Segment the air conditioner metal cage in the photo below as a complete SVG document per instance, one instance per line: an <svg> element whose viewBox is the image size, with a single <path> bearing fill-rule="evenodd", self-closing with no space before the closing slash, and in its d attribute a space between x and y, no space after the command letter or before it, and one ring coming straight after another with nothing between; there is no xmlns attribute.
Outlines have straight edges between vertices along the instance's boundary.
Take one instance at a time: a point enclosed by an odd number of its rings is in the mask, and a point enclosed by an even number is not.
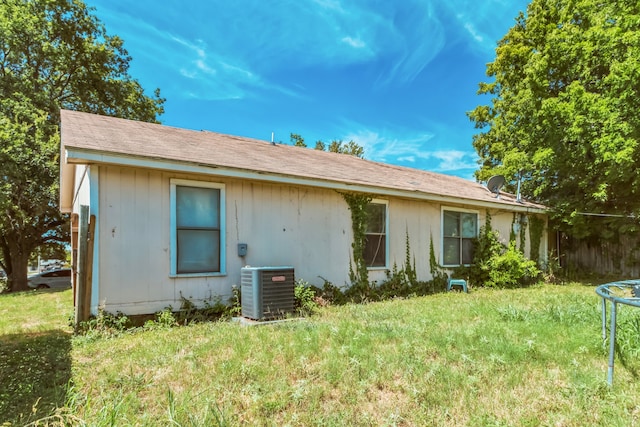
<svg viewBox="0 0 640 427"><path fill-rule="evenodd" d="M283 317L294 312L295 300L294 292L295 284L294 268L287 266L275 266L271 267L242 267L241 272L241 302L242 316L253 320L266 320Z"/></svg>

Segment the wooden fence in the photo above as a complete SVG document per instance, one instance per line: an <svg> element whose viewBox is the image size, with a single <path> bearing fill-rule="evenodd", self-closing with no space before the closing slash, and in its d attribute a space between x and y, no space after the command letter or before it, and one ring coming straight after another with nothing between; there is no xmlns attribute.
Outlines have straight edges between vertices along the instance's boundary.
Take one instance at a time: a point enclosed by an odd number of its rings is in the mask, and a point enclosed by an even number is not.
<svg viewBox="0 0 640 427"><path fill-rule="evenodd" d="M640 278L640 238L636 236L632 237L622 237L617 242L581 240L562 235L557 240L557 247L560 254L560 263L564 271L572 275L582 276L584 274L610 275L619 276L623 278Z"/></svg>

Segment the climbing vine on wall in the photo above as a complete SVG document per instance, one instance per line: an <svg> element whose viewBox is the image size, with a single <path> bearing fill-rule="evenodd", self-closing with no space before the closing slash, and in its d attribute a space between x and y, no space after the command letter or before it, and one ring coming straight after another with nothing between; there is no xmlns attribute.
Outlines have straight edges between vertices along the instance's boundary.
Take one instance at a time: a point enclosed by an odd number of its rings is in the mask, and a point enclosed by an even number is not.
<svg viewBox="0 0 640 427"><path fill-rule="evenodd" d="M545 220L537 216L532 216L529 217L530 228L529 226L530 241L531 239L530 250L530 259L536 263L536 265L539 265L539 255L541 242L545 224Z"/></svg>
<svg viewBox="0 0 640 427"><path fill-rule="evenodd" d="M371 195L359 193L344 193L340 192L351 212L352 226L354 239L352 245L352 254L353 258L350 262L349 269L349 277L353 288L365 290L369 287L368 273L366 263L364 259L364 252L366 240L367 220L367 207L372 199Z"/></svg>
<svg viewBox="0 0 640 427"><path fill-rule="evenodd" d="M519 220L520 218L520 227L519 231L520 239L520 251L525 254L526 233L527 225L527 221L524 219L528 218L524 215L520 215Z"/></svg>
<svg viewBox="0 0 640 427"><path fill-rule="evenodd" d="M517 215L514 211L510 230L509 237L509 242L515 242L516 240L516 230L515 232L516 227L515 227L517 219Z"/></svg>
<svg viewBox="0 0 640 427"><path fill-rule="evenodd" d="M516 213L514 212L510 231L509 240L510 243L516 243L516 232L519 240L519 248L520 252L525 253L526 240L527 218L525 215Z"/></svg>
<svg viewBox="0 0 640 427"><path fill-rule="evenodd" d="M415 264L415 255L413 258L413 264L412 261L409 233L408 230L408 225L405 232L406 236L405 251L405 271L406 279L410 286L415 286L417 283L417 274Z"/></svg>
<svg viewBox="0 0 640 427"><path fill-rule="evenodd" d="M433 236L430 234L429 260L430 271L432 276L432 280L435 288L441 290L446 287L447 278L447 274L437 261L434 248L433 240Z"/></svg>

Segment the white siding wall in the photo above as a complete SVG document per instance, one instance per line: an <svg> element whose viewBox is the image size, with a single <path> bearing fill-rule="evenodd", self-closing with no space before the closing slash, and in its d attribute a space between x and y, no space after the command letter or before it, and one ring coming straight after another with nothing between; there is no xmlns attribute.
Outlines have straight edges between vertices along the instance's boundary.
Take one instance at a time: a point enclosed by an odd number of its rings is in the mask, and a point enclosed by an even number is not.
<svg viewBox="0 0 640 427"><path fill-rule="evenodd" d="M409 237L409 245L412 265L416 268L418 280L427 280L431 278L431 273L429 269L429 262L430 236L433 235L434 250L439 254L440 242L440 205L418 201L402 199L390 199L388 208L389 222L389 232L387 237L389 241L389 269L393 268L394 264L400 269L405 268L407 233ZM381 282L386 279L385 271L370 271L370 279Z"/></svg>
<svg viewBox="0 0 640 427"><path fill-rule="evenodd" d="M75 178L74 189L73 212L78 213L81 205L90 205L90 189L89 166L83 165L75 165Z"/></svg>
<svg viewBox="0 0 640 427"><path fill-rule="evenodd" d="M99 219L100 286L99 305L109 312L121 311L128 314L152 313L171 305L174 309L180 306L181 296L196 302L219 296L225 303L231 295L232 285L240 285L240 270L242 266L292 265L295 269L296 276L317 285L322 285L321 275L340 287L347 282L349 253L352 236L349 211L341 196L334 191L302 188L236 180L214 180L209 177L199 179L226 184L226 241L227 275L223 277L170 277L170 178L198 180L198 177L131 168L100 167L100 201L101 213ZM237 243L248 243L248 253L245 258L237 257Z"/></svg>
<svg viewBox="0 0 640 427"><path fill-rule="evenodd" d="M492 228L499 233L501 243L508 245L509 241L510 233L513 227L514 216L512 212L500 211L495 211L490 211L492 224ZM548 249L547 227L545 223L545 227L541 237L540 248L538 256L540 261L546 261ZM528 222L525 227L525 245L524 252L530 259L531 255L530 252L531 248L530 225ZM520 247L520 233L516 232L516 244L519 249ZM482 213L483 219L481 224L484 224L485 211L483 209Z"/></svg>
<svg viewBox="0 0 640 427"><path fill-rule="evenodd" d="M240 270L242 266L294 266L296 277L318 286L324 284L320 276L341 287L347 285L351 251L352 233L350 212L341 195L334 191L231 179L219 179L141 169L101 166L98 175L99 194L86 195L89 183L83 181L80 200L95 200L99 207L96 264L98 269L94 271L94 285L99 284L99 295L94 287L93 312L100 306L111 312L121 311L127 314L153 313L169 306L179 308L182 297L197 302L218 297L227 302L233 286L240 284ZM170 277L170 182L171 178L198 180L220 183L226 185L226 277ZM430 280L429 261L429 244L432 236L436 256L440 262L441 234L441 205L427 202L393 198L388 203L389 227L389 270L396 264L399 269L405 267L406 236L408 231L411 255L419 280ZM495 211L491 213L493 226L507 242L513 213ZM370 270L370 279L381 282L386 278L386 269ZM248 255L242 258L237 255L237 243L248 243ZM485 220L485 209L476 209L480 217L479 227ZM459 208L474 209L460 204ZM83 168L75 176L81 176Z"/></svg>

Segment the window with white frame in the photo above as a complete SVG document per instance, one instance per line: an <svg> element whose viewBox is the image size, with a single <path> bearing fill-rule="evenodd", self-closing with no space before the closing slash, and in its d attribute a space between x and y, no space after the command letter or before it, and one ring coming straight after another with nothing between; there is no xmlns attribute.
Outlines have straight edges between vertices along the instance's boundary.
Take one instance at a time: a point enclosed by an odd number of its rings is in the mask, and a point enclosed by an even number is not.
<svg viewBox="0 0 640 427"><path fill-rule="evenodd" d="M368 267L387 267L387 203L380 201L372 201L367 207L367 220L366 239L363 257Z"/></svg>
<svg viewBox="0 0 640 427"><path fill-rule="evenodd" d="M448 266L468 265L472 263L473 257L473 240L478 236L478 214L474 212L469 212L449 210L442 210L442 216L443 232L442 257L443 265Z"/></svg>
<svg viewBox="0 0 640 427"><path fill-rule="evenodd" d="M183 180L171 180L171 273L175 275L204 274L224 274L224 185L212 183Z"/></svg>

